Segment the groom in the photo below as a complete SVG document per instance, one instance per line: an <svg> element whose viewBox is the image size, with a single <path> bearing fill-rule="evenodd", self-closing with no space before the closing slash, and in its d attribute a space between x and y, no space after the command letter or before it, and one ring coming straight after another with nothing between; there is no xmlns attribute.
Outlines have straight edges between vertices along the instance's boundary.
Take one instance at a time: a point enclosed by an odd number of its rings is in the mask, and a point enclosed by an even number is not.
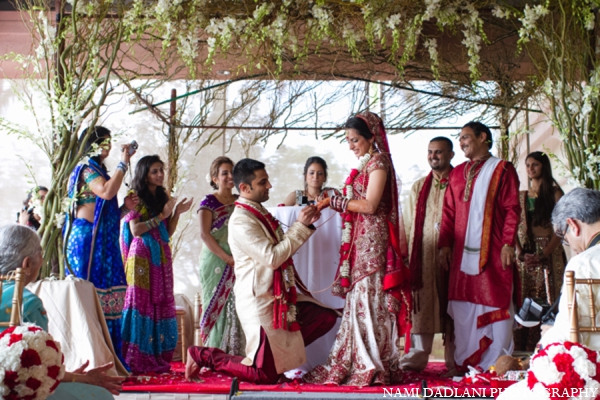
<svg viewBox="0 0 600 400"><path fill-rule="evenodd" d="M219 349L193 346L188 349L188 361L186 367L186 378L191 379L197 375L202 366L243 380L259 384L269 384L277 382L283 372L299 367L306 361L305 347L326 333L334 326L337 316L336 312L323 306L311 297L296 293L295 271L291 257L308 239L315 231L313 223L321 217L315 206L304 206L296 221L284 235L278 222L261 204L269 199L270 182L264 163L250 159L243 159L236 164L233 170L233 178L240 195L229 221L229 243L235 262L234 268L236 279L234 286L237 313L246 338L246 357L230 355Z"/></svg>

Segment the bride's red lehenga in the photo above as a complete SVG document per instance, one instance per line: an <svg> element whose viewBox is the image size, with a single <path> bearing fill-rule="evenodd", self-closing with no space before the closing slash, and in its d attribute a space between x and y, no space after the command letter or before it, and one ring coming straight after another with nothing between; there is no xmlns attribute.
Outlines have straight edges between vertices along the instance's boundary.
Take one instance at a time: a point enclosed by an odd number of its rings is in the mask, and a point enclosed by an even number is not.
<svg viewBox="0 0 600 400"><path fill-rule="evenodd" d="M376 212L371 215L352 212L352 233L350 259L350 287L342 287L338 278L333 287L333 293L346 299L339 331L326 363L315 368L304 376L305 382L356 386L387 385L401 381L402 375L399 365L399 336L410 334L410 321L411 301L408 283L408 269L401 260L407 253L406 241L399 211L396 178L383 125L379 117L371 112L356 115L367 122L380 152L375 153L353 181L353 200L365 199L369 182L369 173L378 169L386 171L387 177L384 191Z"/></svg>

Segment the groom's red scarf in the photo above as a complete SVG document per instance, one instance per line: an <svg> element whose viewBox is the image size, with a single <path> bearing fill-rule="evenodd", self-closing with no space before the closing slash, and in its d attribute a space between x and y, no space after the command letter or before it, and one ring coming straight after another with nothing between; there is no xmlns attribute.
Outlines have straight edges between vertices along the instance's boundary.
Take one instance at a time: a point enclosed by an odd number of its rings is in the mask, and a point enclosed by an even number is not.
<svg viewBox="0 0 600 400"><path fill-rule="evenodd" d="M273 316L273 329L282 329L290 331L296 331L300 330L300 325L295 319L295 315L293 321L289 322L287 317L289 309L289 305L295 306L297 301L297 290L294 284L287 289L284 281L283 271L290 265L294 272L295 278L298 279L291 256L280 266L274 271L273 280L273 293L274 297ZM249 212L257 218L267 229L276 244L280 242L276 232L279 226L279 221L268 212L266 216L253 207L243 203L235 202L236 206Z"/></svg>

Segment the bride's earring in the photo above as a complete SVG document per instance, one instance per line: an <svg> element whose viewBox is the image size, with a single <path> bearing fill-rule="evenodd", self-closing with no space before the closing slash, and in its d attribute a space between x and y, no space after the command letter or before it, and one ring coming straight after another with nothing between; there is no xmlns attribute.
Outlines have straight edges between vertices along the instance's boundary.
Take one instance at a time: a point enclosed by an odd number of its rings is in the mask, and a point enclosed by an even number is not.
<svg viewBox="0 0 600 400"><path fill-rule="evenodd" d="M371 143L368 153L372 156L374 152L374 145L375 144Z"/></svg>

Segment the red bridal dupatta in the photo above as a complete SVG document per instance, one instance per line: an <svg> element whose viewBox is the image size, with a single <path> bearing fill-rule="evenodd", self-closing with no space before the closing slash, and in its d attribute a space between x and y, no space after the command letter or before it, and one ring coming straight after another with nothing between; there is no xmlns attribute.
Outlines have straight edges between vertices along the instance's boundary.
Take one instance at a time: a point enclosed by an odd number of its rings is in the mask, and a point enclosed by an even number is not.
<svg viewBox="0 0 600 400"><path fill-rule="evenodd" d="M409 275L411 271L407 268L408 260L408 246L399 201L399 190L394 166L392 161L386 133L383 122L379 116L370 112L364 112L355 116L366 122L371 132L375 137L375 144L380 152L389 156L391 169L390 173L391 183L391 208L387 218L387 222L390 242L388 246L385 274L383 280L383 286L387 296L388 310L397 316L399 335L405 335L405 351L410 350L410 340L412 301Z"/></svg>

